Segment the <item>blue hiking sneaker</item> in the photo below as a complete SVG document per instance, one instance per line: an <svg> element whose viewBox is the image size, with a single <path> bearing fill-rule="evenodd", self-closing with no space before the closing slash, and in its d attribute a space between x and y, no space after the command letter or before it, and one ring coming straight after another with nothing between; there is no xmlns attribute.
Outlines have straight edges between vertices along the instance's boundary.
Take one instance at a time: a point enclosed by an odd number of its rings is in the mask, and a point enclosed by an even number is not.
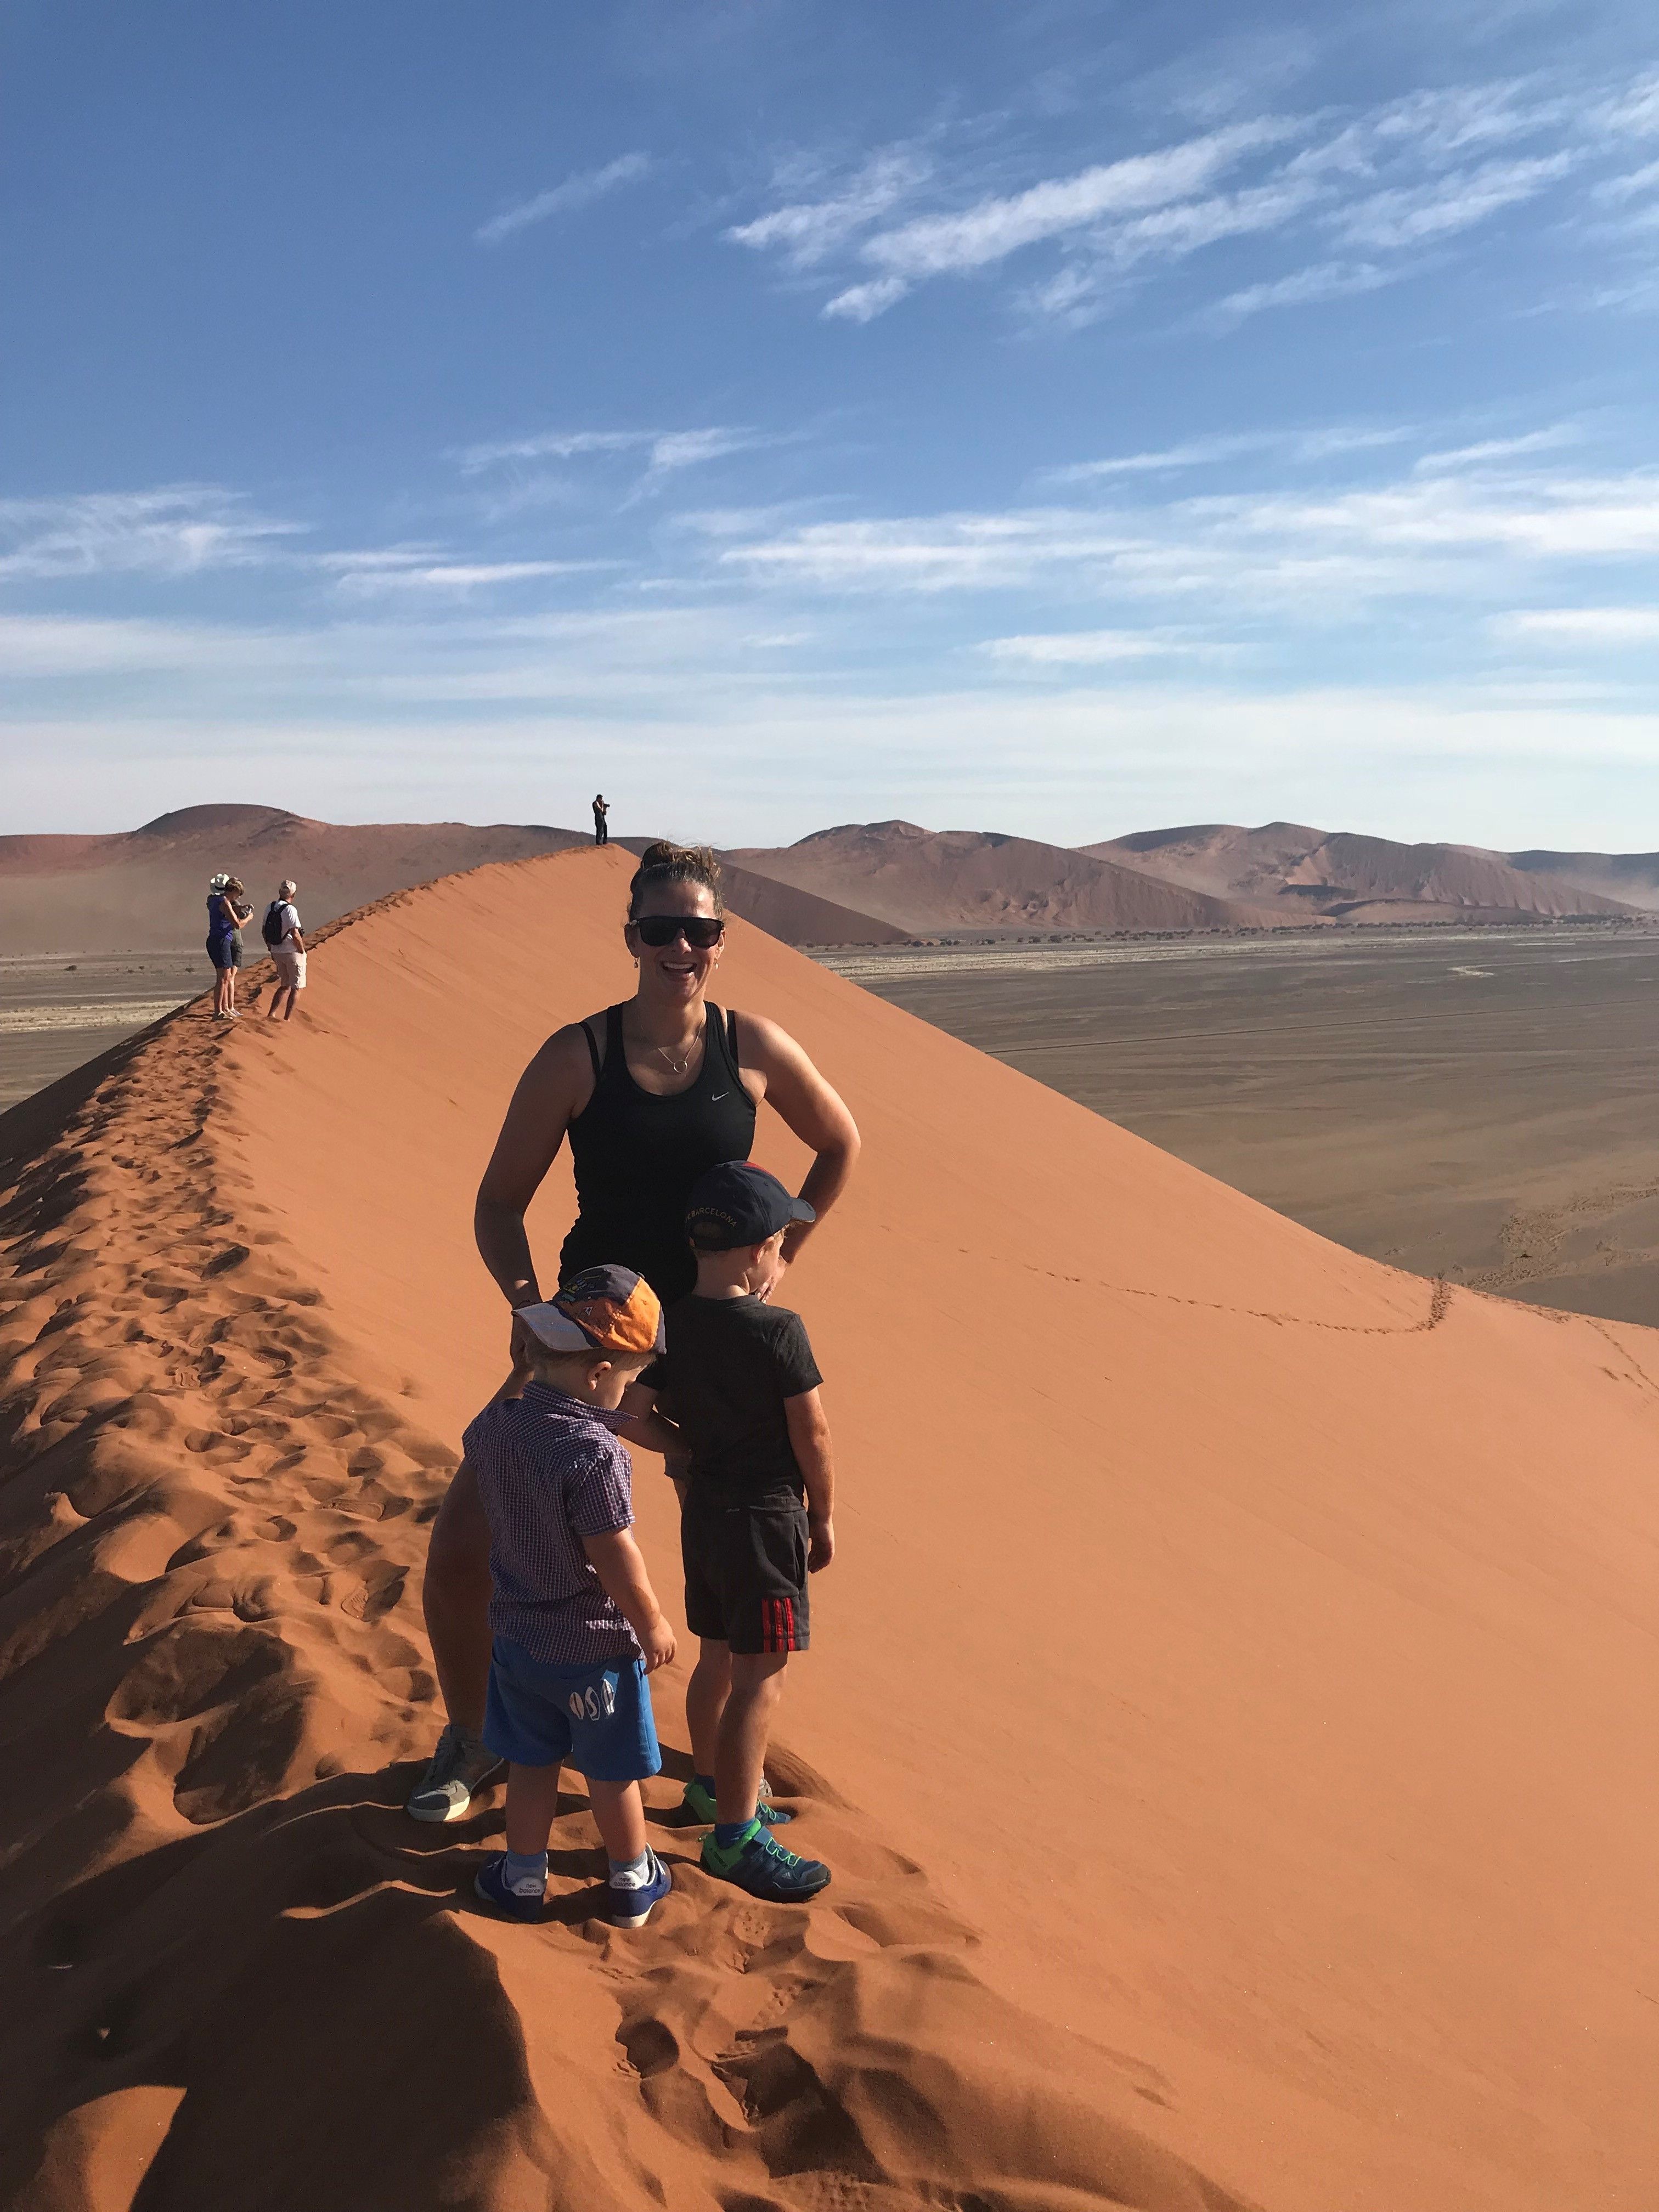
<svg viewBox="0 0 1659 2212"><path fill-rule="evenodd" d="M758 1899L771 1902L804 1902L818 1894L831 1881L831 1871L823 1863L802 1857L775 1842L757 1817L732 1846L722 1849L710 1834L702 1839L701 1863L703 1870Z"/></svg>
<svg viewBox="0 0 1659 2212"><path fill-rule="evenodd" d="M653 1851L647 1851L647 1870L641 1875L623 1869L610 1875L607 1917L612 1927L634 1929L646 1923L656 1905L669 1894L673 1886L669 1870Z"/></svg>
<svg viewBox="0 0 1659 2212"><path fill-rule="evenodd" d="M714 1796L695 1777L687 1784L681 1806L694 1824L713 1826L719 1818ZM776 1826L793 1821L794 1814L772 1802L769 1783L762 1778L756 1816L767 1826Z"/></svg>
<svg viewBox="0 0 1659 2212"><path fill-rule="evenodd" d="M544 1906L544 1888L515 1890L507 1887L505 1879L506 1854L492 1855L475 1880L475 1894L483 1902L505 1917L524 1923L538 1923L543 1918Z"/></svg>

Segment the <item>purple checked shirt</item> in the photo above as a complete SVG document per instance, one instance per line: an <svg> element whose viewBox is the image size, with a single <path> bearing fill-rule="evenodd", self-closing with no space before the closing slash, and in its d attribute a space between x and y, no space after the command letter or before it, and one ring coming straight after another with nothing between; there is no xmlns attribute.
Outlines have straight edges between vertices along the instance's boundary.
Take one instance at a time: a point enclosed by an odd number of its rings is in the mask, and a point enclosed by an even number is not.
<svg viewBox="0 0 1659 2212"><path fill-rule="evenodd" d="M491 1630L548 1664L579 1666L638 1656L640 1647L629 1624L605 1591L583 1549L581 1538L617 1532L632 1526L631 1462L608 1423L612 1417L544 1384L530 1382L519 1400L496 1402L483 1410L464 1431L464 1449L475 1473L490 1530Z"/></svg>

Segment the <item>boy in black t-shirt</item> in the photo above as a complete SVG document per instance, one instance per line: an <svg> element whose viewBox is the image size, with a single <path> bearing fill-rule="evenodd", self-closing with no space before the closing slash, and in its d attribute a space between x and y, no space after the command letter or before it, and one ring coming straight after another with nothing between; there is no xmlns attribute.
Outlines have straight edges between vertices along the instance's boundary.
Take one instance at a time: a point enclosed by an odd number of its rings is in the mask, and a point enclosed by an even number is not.
<svg viewBox="0 0 1659 2212"><path fill-rule="evenodd" d="M808 1648L808 1578L833 1558L833 1480L829 1431L819 1399L820 1376L799 1316L765 1302L781 1270L782 1237L791 1221L814 1219L812 1210L761 1169L734 1162L708 1170L691 1191L685 1224L699 1266L696 1290L666 1313L666 1353L641 1379L657 1388L657 1407L678 1430L690 1462L682 1522L687 1625L702 1646L685 1700L696 1771L685 1800L694 1816L715 1823L702 1850L704 1870L774 1902L808 1899L830 1882L830 1869L782 1848L769 1832L789 1816L762 1799L764 1754L789 1653Z"/></svg>

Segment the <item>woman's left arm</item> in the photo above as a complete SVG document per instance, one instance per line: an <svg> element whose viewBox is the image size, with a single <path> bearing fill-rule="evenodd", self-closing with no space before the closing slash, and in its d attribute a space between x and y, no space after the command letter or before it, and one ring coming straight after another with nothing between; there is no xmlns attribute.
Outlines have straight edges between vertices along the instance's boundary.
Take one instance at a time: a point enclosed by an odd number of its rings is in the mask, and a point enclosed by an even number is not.
<svg viewBox="0 0 1659 2212"><path fill-rule="evenodd" d="M859 1131L848 1108L793 1036L778 1024L757 1015L738 1015L738 1039L743 1073L761 1078L762 1095L793 1133L816 1156L799 1193L822 1220L848 1182L861 1146ZM784 1249L785 1261L793 1262L814 1224L795 1224L787 1232Z"/></svg>

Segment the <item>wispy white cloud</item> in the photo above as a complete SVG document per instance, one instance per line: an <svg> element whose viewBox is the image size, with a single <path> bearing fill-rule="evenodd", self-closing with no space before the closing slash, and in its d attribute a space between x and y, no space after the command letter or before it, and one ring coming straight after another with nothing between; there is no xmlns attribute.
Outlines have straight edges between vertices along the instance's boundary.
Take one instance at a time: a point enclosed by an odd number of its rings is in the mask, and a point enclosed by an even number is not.
<svg viewBox="0 0 1659 2212"><path fill-rule="evenodd" d="M871 320L904 297L911 287L902 278L890 276L854 285L832 297L822 310L823 316L863 323Z"/></svg>
<svg viewBox="0 0 1659 2212"><path fill-rule="evenodd" d="M1058 483L1087 483L1116 477L1207 466L1254 453L1271 453L1293 462L1316 462L1353 453L1391 447L1408 441L1414 434L1408 425L1335 424L1314 428L1283 429L1217 435L1188 441L1178 446L1069 465L1044 471L1044 481Z"/></svg>
<svg viewBox="0 0 1659 2212"><path fill-rule="evenodd" d="M1459 469L1483 467L1524 456L1581 444L1584 435L1582 425L1565 422L1513 437L1486 440L1454 448L1423 454L1413 466L1417 474L1429 474Z"/></svg>
<svg viewBox="0 0 1659 2212"><path fill-rule="evenodd" d="M649 465L653 471L665 472L703 464L775 441L769 434L744 428L714 427L656 434L650 442Z"/></svg>
<svg viewBox="0 0 1659 2212"><path fill-rule="evenodd" d="M1212 656L1223 649L1213 642L1173 635L1154 630L1098 629L1087 631L1015 635L987 641L980 649L994 659L1029 666L1067 666L1096 665L1161 659L1182 655Z"/></svg>
<svg viewBox="0 0 1659 2212"><path fill-rule="evenodd" d="M475 444L461 450L456 457L466 473L478 473L516 463L568 459L589 455L625 453L642 455L648 471L660 476L777 441L775 434L741 426L712 426L671 432L660 429L550 431L516 440Z"/></svg>
<svg viewBox="0 0 1659 2212"><path fill-rule="evenodd" d="M811 269L861 230L874 223L927 181L932 166L913 149L896 146L877 153L841 186L817 201L793 201L749 222L729 228L725 234L732 242L757 250L776 249L794 269Z"/></svg>
<svg viewBox="0 0 1659 2212"><path fill-rule="evenodd" d="M1262 432L1224 434L1188 441L1176 446L1067 465L1044 471L1045 481L1058 483L1086 483L1115 477L1206 466L1245 454L1274 448L1283 442L1279 433Z"/></svg>
<svg viewBox="0 0 1659 2212"><path fill-rule="evenodd" d="M1490 627L1501 638L1573 648L1596 647L1659 646L1659 608L1650 606L1589 606L1512 611L1492 618Z"/></svg>
<svg viewBox="0 0 1659 2212"><path fill-rule="evenodd" d="M637 150L619 157L600 167L572 174L559 184L511 207L483 224L474 234L479 243L495 245L522 230L559 215L571 212L594 203L624 185L640 181L651 173L653 165L649 155Z"/></svg>
<svg viewBox="0 0 1659 2212"><path fill-rule="evenodd" d="M152 619L81 617L54 614L36 616L0 615L0 671L13 680L75 678L85 681L111 675L172 675L208 670L232 681L269 677L277 665L291 670L315 655L308 642L240 626L172 623Z"/></svg>
<svg viewBox="0 0 1659 2212"><path fill-rule="evenodd" d="M1309 494L1277 488L1091 507L1060 506L890 519L818 520L720 544L715 563L772 586L823 593L938 593L1040 590L1083 605L1255 607L1296 624L1353 622L1392 599L1491 605L1544 573L1650 561L1659 550L1659 474L1640 470L1597 476L1510 464L1467 447L1385 482ZM1538 458L1560 438L1554 430L1531 441L1492 441ZM1136 471L1100 481L1139 483Z"/></svg>
<svg viewBox="0 0 1659 2212"><path fill-rule="evenodd" d="M650 431L547 431L520 439L477 443L461 449L456 457L465 471L477 472L509 463L547 459L565 459L593 453L632 451L651 443L659 434Z"/></svg>
<svg viewBox="0 0 1659 2212"><path fill-rule="evenodd" d="M1423 91L1350 114L1255 115L1165 146L1098 161L1012 189L983 189L984 142L955 161L889 149L819 199L793 199L726 232L734 243L777 254L796 278L822 273L833 283L822 314L866 323L934 280L988 272L1045 248L1060 264L1028 276L1017 298L1029 313L1064 324L1093 320L1157 270L1235 241L1234 262L1251 239L1261 259L1279 237L1303 240L1296 266L1267 269L1241 285L1235 272L1206 319L1223 330L1266 309L1311 304L1381 289L1496 216L1583 180L1585 204L1596 190L1613 143L1644 133L1657 94L1649 86L1571 90L1522 79ZM1310 258L1305 244L1324 234L1351 252Z"/></svg>
<svg viewBox="0 0 1659 2212"><path fill-rule="evenodd" d="M1331 228L1346 244L1377 250L1399 249L1443 238L1473 227L1503 209L1533 198L1565 176L1575 165L1575 155L1564 151L1550 156L1507 162L1494 162L1415 186L1389 189L1371 194L1333 216Z"/></svg>
<svg viewBox="0 0 1659 2212"><path fill-rule="evenodd" d="M273 558L278 543L303 533L307 526L260 516L240 497L215 484L184 483L132 493L100 493L0 502L0 579L49 579L114 573L183 577L215 568L248 566Z"/></svg>
<svg viewBox="0 0 1659 2212"><path fill-rule="evenodd" d="M892 276L908 280L983 269L1024 248L1135 210L1158 208L1188 198L1236 164L1246 153L1281 140L1291 127L1275 119L1230 127L1162 150L1091 167L1067 178L1047 180L1013 195L989 195L960 213L920 217L866 240L860 257Z"/></svg>
<svg viewBox="0 0 1659 2212"><path fill-rule="evenodd" d="M1607 103L1599 118L1610 131L1634 137L1659 136L1659 70L1644 76Z"/></svg>
<svg viewBox="0 0 1659 2212"><path fill-rule="evenodd" d="M1622 204L1649 192L1659 192L1659 159L1630 171L1619 173L1601 180L1593 189L1593 197L1604 204Z"/></svg>
<svg viewBox="0 0 1659 2212"><path fill-rule="evenodd" d="M611 560L531 560L483 562L429 559L415 562L399 559L377 562L369 558L325 559L321 565L337 569L341 590L354 596L370 597L400 592L445 592L467 593L476 590L536 580L613 569L623 564Z"/></svg>
<svg viewBox="0 0 1659 2212"><path fill-rule="evenodd" d="M1409 264L1390 269L1364 262L1327 261L1306 266L1279 278L1261 282L1224 295L1209 312L1211 320L1223 326L1242 321L1253 314L1280 307L1308 305L1368 293L1383 288L1413 273Z"/></svg>

